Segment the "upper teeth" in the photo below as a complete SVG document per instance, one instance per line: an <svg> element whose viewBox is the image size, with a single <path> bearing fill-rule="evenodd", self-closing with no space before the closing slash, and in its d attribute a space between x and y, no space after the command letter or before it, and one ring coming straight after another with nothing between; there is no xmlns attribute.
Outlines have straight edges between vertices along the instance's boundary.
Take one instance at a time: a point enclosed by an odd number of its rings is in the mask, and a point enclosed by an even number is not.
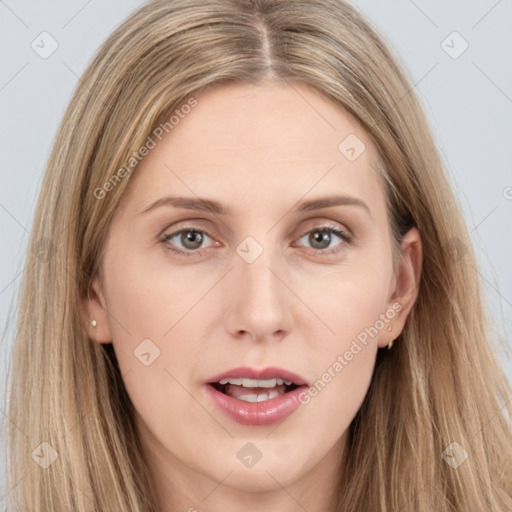
<svg viewBox="0 0 512 512"><path fill-rule="evenodd" d="M220 385L229 384L253 388L257 387L262 388L272 388L276 386L276 384L279 386L284 384L287 385L291 385L293 382L277 378L262 380L243 378L227 378L219 381Z"/></svg>

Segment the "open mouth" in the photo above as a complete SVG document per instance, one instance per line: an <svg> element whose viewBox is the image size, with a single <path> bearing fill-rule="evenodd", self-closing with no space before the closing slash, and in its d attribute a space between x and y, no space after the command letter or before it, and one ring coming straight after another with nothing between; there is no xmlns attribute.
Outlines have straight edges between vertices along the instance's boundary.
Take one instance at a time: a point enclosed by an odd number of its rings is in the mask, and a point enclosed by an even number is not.
<svg viewBox="0 0 512 512"><path fill-rule="evenodd" d="M292 391L299 386L292 382L278 378L262 380L238 378L223 379L218 382L208 383L216 390L226 395L239 400L252 403L258 402L262 402L273 399Z"/></svg>
<svg viewBox="0 0 512 512"><path fill-rule="evenodd" d="M288 370L273 366L258 370L250 367L240 367L212 377L205 381L206 390L213 404L224 414L233 421L243 425L254 426L270 426L285 420L291 414L302 405L301 395L310 386L303 377Z"/></svg>

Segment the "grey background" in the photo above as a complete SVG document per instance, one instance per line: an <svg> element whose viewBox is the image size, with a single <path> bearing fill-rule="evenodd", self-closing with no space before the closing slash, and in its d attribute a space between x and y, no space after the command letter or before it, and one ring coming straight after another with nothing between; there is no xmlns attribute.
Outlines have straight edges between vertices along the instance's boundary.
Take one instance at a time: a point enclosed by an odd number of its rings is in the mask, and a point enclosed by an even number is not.
<svg viewBox="0 0 512 512"><path fill-rule="evenodd" d="M353 3L369 16L402 58L409 69L448 168L449 176L463 209L479 259L479 274L496 326L496 332L506 340L500 355L508 376L512 382L512 363L507 357L506 347L512 347L512 180L512 0L451 0L407 0L385 1L358 0ZM143 3L138 0L56 0L41 2L22 0L0 0L0 150L0 324L2 331L2 355L0 359L0 411L4 410L4 380L13 339L13 306L24 269L24 251L45 164L58 124L78 79L96 49L113 29L131 12ZM57 50L44 60L30 46L44 30L58 42ZM469 45L465 52L453 59L463 48L464 40L451 35L456 30ZM6 492L2 479L0 502Z"/></svg>

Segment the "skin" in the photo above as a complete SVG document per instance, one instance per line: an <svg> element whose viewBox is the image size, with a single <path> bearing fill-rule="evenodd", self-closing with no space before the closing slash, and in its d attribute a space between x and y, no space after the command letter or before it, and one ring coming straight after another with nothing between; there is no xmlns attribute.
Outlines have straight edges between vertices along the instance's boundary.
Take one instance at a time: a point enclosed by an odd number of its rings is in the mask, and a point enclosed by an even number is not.
<svg viewBox="0 0 512 512"><path fill-rule="evenodd" d="M375 168L375 147L355 119L306 85L271 83L256 86L232 85L213 88L194 95L199 104L145 157L131 177L127 192L110 225L103 251L102 275L93 281L90 301L86 304L89 323L94 318L98 326L89 328L91 337L99 343L113 342L128 393L136 408L136 423L150 464L162 511L207 510L211 512L268 511L295 512L300 508L325 512L334 510L334 493L346 451L347 431L368 390L378 348L382 349L401 332L418 293L422 256L420 235L414 227L403 239L400 270L394 274L383 183ZM357 335L375 323L397 303L402 309L369 341L317 395L276 426L242 426L225 417L210 400L202 384L210 377L238 366L280 366L315 382L350 348ZM231 216L164 206L142 213L152 202L170 195L214 199L233 211ZM355 196L366 203L370 211L355 205L340 205L300 213L292 211L297 202L336 194ZM353 235L349 244L331 232L331 239L317 244L309 236L327 223ZM367 148L352 162L337 147L350 134L355 134ZM143 365L133 352L148 337L161 353L149 366ZM235 250L250 235L264 250L254 262L248 263ZM252 442L263 456L251 469L243 466L236 453L248 442ZM162 237L188 227L203 232L203 242L188 242L178 234L164 241ZM188 257L171 253L169 246L191 253Z"/></svg>

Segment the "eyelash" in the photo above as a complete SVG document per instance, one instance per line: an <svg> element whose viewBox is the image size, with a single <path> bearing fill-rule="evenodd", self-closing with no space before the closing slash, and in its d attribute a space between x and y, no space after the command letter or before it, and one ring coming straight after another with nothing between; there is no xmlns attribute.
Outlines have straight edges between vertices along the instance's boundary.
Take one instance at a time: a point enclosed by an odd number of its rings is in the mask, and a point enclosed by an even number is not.
<svg viewBox="0 0 512 512"><path fill-rule="evenodd" d="M330 225L325 225L316 227L307 231L298 238L300 239L312 232L326 232L333 233L343 240L335 249L310 249L317 253L324 255L336 254L343 250L345 245L349 245L352 241L352 236L338 227ZM205 231L189 226L169 234L165 234L162 239L162 243L165 245L166 249L180 256L184 256L188 257L193 256L202 256L202 251L198 249L183 251L171 246L168 240L184 232L196 232L207 235L209 238L214 239Z"/></svg>

